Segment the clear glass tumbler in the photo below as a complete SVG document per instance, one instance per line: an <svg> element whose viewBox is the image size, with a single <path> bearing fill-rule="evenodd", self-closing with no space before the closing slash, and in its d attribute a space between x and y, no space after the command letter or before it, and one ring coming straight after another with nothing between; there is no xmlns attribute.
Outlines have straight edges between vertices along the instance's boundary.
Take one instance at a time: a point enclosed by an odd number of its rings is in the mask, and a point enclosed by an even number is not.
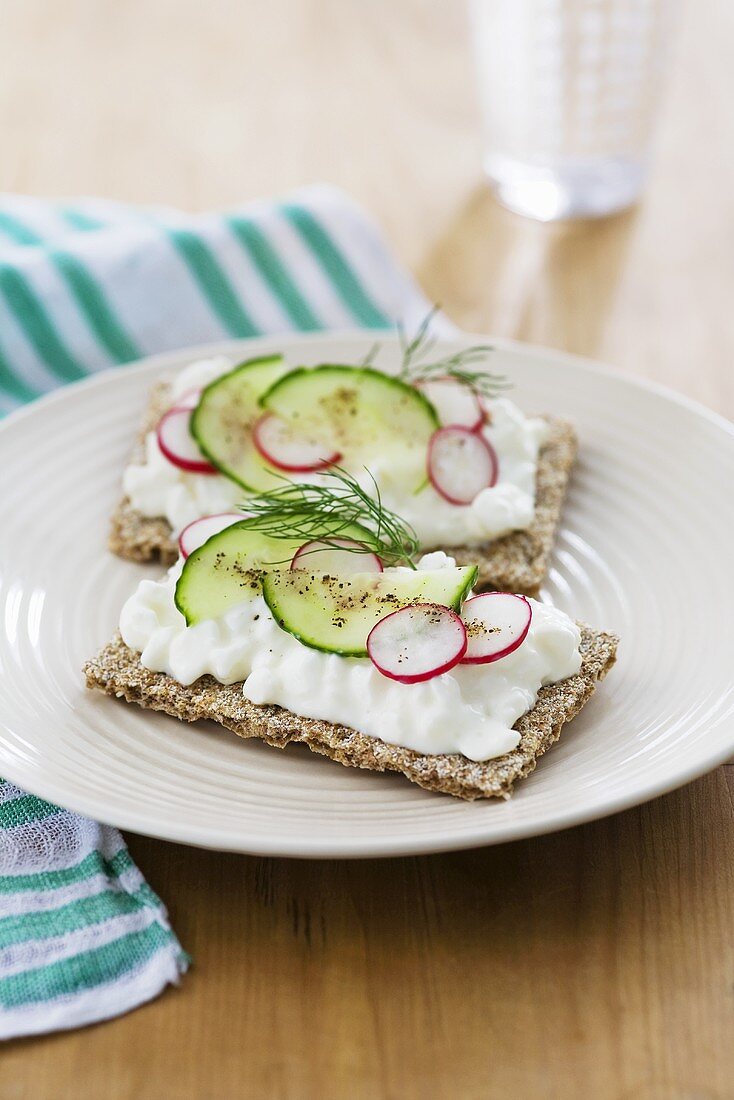
<svg viewBox="0 0 734 1100"><path fill-rule="evenodd" d="M674 0L468 0L485 132L485 169L498 199L513 210L545 221L570 217L603 216L635 203L645 179L650 141Z"/></svg>

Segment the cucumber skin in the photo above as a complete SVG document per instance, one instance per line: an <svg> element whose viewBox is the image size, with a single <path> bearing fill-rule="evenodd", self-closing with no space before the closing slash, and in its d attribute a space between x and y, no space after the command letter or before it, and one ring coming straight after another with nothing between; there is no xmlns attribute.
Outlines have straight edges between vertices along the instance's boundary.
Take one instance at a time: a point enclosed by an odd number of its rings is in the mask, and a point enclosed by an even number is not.
<svg viewBox="0 0 734 1100"><path fill-rule="evenodd" d="M324 371L336 371L348 374L353 378L357 375L376 377L382 382L388 382L403 393L408 391L413 399L417 398L432 421L435 429L440 428L440 422L436 409L426 396L415 387L399 378L372 367L357 367L346 364L326 364L317 365L313 367L298 367L284 375L273 384L259 399L260 406L265 409L269 407L267 403L271 397L283 383L292 381L296 376L312 375Z"/></svg>
<svg viewBox="0 0 734 1100"><path fill-rule="evenodd" d="M472 589L477 581L479 570L478 566L470 566L471 571L468 575L466 583L454 602L451 607L457 614L461 612L462 607Z"/></svg>
<svg viewBox="0 0 734 1100"><path fill-rule="evenodd" d="M268 590L268 578L267 573L263 578L263 596L270 612L278 627L291 635L302 644L317 651L344 657L367 658L368 654L365 641L365 647L351 650L328 647L313 640L285 625L285 621L280 617L274 605L273 595ZM478 573L478 567L474 566L468 574L466 582L451 604L445 605L459 614L463 604L476 581ZM426 599L419 599L414 601L419 604L433 602ZM389 611L385 615L393 612Z"/></svg>
<svg viewBox="0 0 734 1100"><path fill-rule="evenodd" d="M256 401L260 408L268 409L268 401L282 384L295 378L317 374L323 371L338 372L347 375L353 380L359 376L379 379L381 385L386 383L404 395L409 394L412 401L421 406L434 430L440 427L439 417L432 403L417 388L402 380L370 367L356 367L343 364L321 364L314 367L299 367L286 372L271 385ZM201 406L206 396L223 383L229 381L233 375L245 369L269 363L284 362L281 354L275 354L244 361L207 385L202 391L199 401L191 416L190 431L204 457L224 476L240 486L249 494L264 491L248 483L209 449L201 429ZM426 488L430 481L426 476L412 492L417 493ZM263 470L269 467L263 462Z"/></svg>
<svg viewBox="0 0 734 1100"><path fill-rule="evenodd" d="M260 491L246 483L229 468L224 466L219 458L213 455L207 446L200 433L199 415L202 402L207 394L212 392L223 383L230 380L233 375L245 369L270 363L283 362L283 356L278 353L273 355L263 356L244 361L214 380L203 388L197 405L192 413L190 421L190 432L204 456L221 474L242 487L246 491L252 493ZM262 403L260 397L258 404Z"/></svg>
<svg viewBox="0 0 734 1100"><path fill-rule="evenodd" d="M260 533L254 523L253 518L244 516L243 520L213 535L187 558L175 587L174 602L177 609L183 616L188 626L192 626L207 619L206 615L197 615L191 612L186 590L191 583L191 575L194 570L205 567L199 565L203 557L209 555L212 549L216 550L216 546L211 545L215 542L230 543L234 532L252 530L258 537ZM368 545L373 545L371 531L354 522L345 531L346 537L351 537ZM303 544L300 539L286 540L291 543L292 554ZM255 560L252 570L253 574L264 572ZM290 569L288 553L282 568ZM260 595L261 584L256 593L253 589L252 596ZM231 606L236 606L236 602L245 602L233 600ZM206 573L205 580L210 575Z"/></svg>
<svg viewBox="0 0 734 1100"><path fill-rule="evenodd" d="M277 397L278 388L298 377L305 377L328 371L348 375L351 381L357 376L379 379L380 383L390 386L403 396L407 396L424 410L430 424L427 442L432 433L440 427L438 412L425 395L416 387L391 374L386 374L382 371L377 371L371 366L350 366L345 363L321 363L317 366L299 366L278 378L276 382L260 396L260 407L268 410L273 396ZM426 473L413 489L413 494L421 493L431 483Z"/></svg>
<svg viewBox="0 0 734 1100"><path fill-rule="evenodd" d="M259 404L264 410L272 411L271 404L281 388L295 380L316 376L323 372L335 372L358 383L360 377L378 381L380 385L385 385L397 391L402 398L409 397L411 402L421 408L426 416L429 427L426 438L426 447L431 436L440 426L440 419L434 406L419 389L401 379L371 367L356 367L345 364L326 364L309 367L299 367L281 376L259 397ZM419 482L411 491L414 495L422 491L430 484L428 476L424 473ZM369 467L369 460L365 463Z"/></svg>
<svg viewBox="0 0 734 1100"><path fill-rule="evenodd" d="M181 573L177 581L174 592L174 603L178 611L183 615L188 627L196 625L205 619L192 615L187 605L187 601L184 592L190 580L190 573L197 565L200 559L201 553L213 540L228 532L241 528L241 523L237 523L214 535L199 547L186 559Z"/></svg>

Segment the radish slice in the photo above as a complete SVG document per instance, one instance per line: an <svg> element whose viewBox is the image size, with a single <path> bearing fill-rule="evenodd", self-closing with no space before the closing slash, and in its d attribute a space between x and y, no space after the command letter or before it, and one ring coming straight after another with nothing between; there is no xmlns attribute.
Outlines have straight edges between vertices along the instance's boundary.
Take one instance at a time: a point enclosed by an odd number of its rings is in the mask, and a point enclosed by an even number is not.
<svg viewBox="0 0 734 1100"><path fill-rule="evenodd" d="M185 559L195 550L204 544L209 538L235 523L241 521L246 518L246 514L242 512L236 513L221 513L199 518L186 526L181 532L179 539L179 548L182 555Z"/></svg>
<svg viewBox="0 0 734 1100"><path fill-rule="evenodd" d="M461 426L448 426L433 433L428 448L428 476L434 488L448 502L458 505L469 505L482 489L496 485L498 475L498 461L494 449L482 435Z"/></svg>
<svg viewBox="0 0 734 1100"><path fill-rule="evenodd" d="M494 662L510 654L520 646L527 636L532 618L532 607L524 596L500 592L489 592L472 597L463 604L462 614L468 637L468 645L462 664L481 664Z"/></svg>
<svg viewBox="0 0 734 1100"><path fill-rule="evenodd" d="M179 410L187 409L191 411L198 405L202 392L201 388L195 387L185 390L175 401L172 407Z"/></svg>
<svg viewBox="0 0 734 1100"><path fill-rule="evenodd" d="M486 414L478 395L470 386L449 377L439 377L439 378L416 382L416 385L435 407L442 425L461 426L473 431L478 430L485 421Z"/></svg>
<svg viewBox="0 0 734 1100"><path fill-rule="evenodd" d="M290 568L308 570L313 573L319 573L335 575L346 575L360 573L383 573L383 564L376 554L365 550L364 545L355 540L338 538L328 542L320 540L309 541L299 548L292 560ZM352 547L361 549L348 549Z"/></svg>
<svg viewBox="0 0 734 1100"><path fill-rule="evenodd" d="M449 608L438 604L412 604L389 614L375 625L368 635L367 644L368 654L376 668L385 676L401 683L408 684L425 681L448 671L460 662L467 648L467 636L465 627L459 616Z"/></svg>
<svg viewBox="0 0 734 1100"><path fill-rule="evenodd" d="M299 437L293 433L291 427L273 413L265 413L253 426L253 442L263 458L276 467L291 472L311 472L327 468L340 460L341 455L323 443L316 440Z"/></svg>
<svg viewBox="0 0 734 1100"><path fill-rule="evenodd" d="M171 463L188 472L207 474L217 474L217 470L205 460L190 432L191 411L187 409L173 408L163 415L157 426L157 440L161 451Z"/></svg>
<svg viewBox="0 0 734 1100"><path fill-rule="evenodd" d="M482 425L493 425L493 415L488 403L488 399L481 394L477 394L477 399L481 409L483 418Z"/></svg>

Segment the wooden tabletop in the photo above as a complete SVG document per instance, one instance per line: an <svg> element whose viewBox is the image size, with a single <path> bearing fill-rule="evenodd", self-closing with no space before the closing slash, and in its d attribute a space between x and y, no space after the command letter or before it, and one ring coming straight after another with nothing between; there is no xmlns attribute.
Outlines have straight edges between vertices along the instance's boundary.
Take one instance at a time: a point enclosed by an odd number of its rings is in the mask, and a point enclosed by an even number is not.
<svg viewBox="0 0 734 1100"><path fill-rule="evenodd" d="M9 1044L0 1053L0 1096L5 1100L158 1100L162 1098L546 1098L729 1098L734 1093L734 778L731 765L644 807L556 835L468 853L374 862L297 862L219 855L129 835L131 853L170 909L173 924L196 963L180 988L119 1020L83 1030ZM461 3L444 0L273 0L127 0L113 5L92 0L4 0L0 14L0 189L43 194L95 194L202 210L326 178L349 189L382 223L397 253L459 325L586 353L660 381L734 417L734 8L724 0L700 0L683 8L650 184L638 210L598 223L543 226L508 214L493 202L481 177L480 140Z"/></svg>

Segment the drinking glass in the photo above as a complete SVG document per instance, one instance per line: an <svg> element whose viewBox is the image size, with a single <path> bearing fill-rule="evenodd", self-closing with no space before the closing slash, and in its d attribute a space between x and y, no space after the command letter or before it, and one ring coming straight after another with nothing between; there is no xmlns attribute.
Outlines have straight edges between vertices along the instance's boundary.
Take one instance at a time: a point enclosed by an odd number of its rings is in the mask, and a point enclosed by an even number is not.
<svg viewBox="0 0 734 1100"><path fill-rule="evenodd" d="M543 220L605 215L629 206L638 198L644 182L674 0L468 0L484 125L485 169L497 197L512 210Z"/></svg>

